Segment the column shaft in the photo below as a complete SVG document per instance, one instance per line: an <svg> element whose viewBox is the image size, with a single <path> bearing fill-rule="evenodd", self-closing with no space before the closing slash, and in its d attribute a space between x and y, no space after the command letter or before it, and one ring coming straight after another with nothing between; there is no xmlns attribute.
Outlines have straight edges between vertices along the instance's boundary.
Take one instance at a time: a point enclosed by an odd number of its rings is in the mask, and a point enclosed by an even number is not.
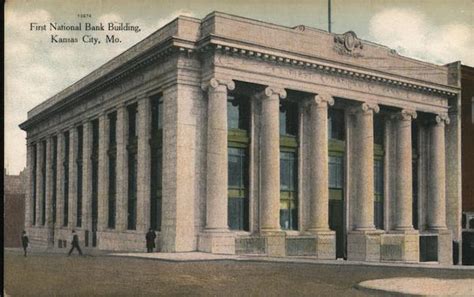
<svg viewBox="0 0 474 297"><path fill-rule="evenodd" d="M127 212L128 184L128 159L126 145L127 145L128 127L128 122L127 109L125 105L121 105L117 111L116 136L117 154L116 169L117 176L116 183L117 187L116 196L116 230L122 231L127 229L127 218L128 210Z"/></svg>
<svg viewBox="0 0 474 297"><path fill-rule="evenodd" d="M28 180L28 184L25 202L25 227L31 227L33 224L33 196L35 191L34 186L33 180L34 180L33 174L35 174L34 169L34 147L31 143L27 143L27 168Z"/></svg>
<svg viewBox="0 0 474 297"><path fill-rule="evenodd" d="M430 200L428 204L428 229L433 230L442 230L446 229L446 181L445 172L446 168L445 159L445 123L449 123L449 120L446 115L438 115L436 118L436 123L432 126L431 133L431 139L430 154L431 158L430 175L430 187L431 191L429 196Z"/></svg>
<svg viewBox="0 0 474 297"><path fill-rule="evenodd" d="M328 96L317 95L311 103L310 110L311 129L310 142L310 169L311 183L310 219L309 232L329 231L328 219L329 203L328 158L328 104L331 105L334 103L332 97Z"/></svg>
<svg viewBox="0 0 474 297"><path fill-rule="evenodd" d="M69 173L69 179L68 196L69 200L68 205L68 227L74 229L76 225L76 220L77 212L76 214L77 204L77 166L76 161L77 155L78 133L76 127L72 127L69 132L70 141L69 142L69 167L68 165Z"/></svg>
<svg viewBox="0 0 474 297"><path fill-rule="evenodd" d="M357 213L354 218L355 231L366 231L375 230L374 221L374 146L373 123L373 111L378 112L379 109L377 105L370 105L365 102L362 106L362 110L357 111L358 147L358 171L355 172L357 181L357 204L354 209L358 212Z"/></svg>
<svg viewBox="0 0 474 297"><path fill-rule="evenodd" d="M60 132L57 136L57 155L56 168L57 172L56 177L56 218L56 223L55 225L60 227L63 226L63 218L64 196L64 169L63 165L64 153L64 134Z"/></svg>
<svg viewBox="0 0 474 297"><path fill-rule="evenodd" d="M82 188L82 226L85 230L91 230L92 226L92 206L92 161L91 157L92 151L92 140L93 134L92 132L93 126L91 121L88 121L83 124L83 158L82 177L83 181Z"/></svg>
<svg viewBox="0 0 474 297"><path fill-rule="evenodd" d="M207 180L206 229L209 231L228 231L228 214L227 210L228 204L228 164L227 141L227 89L233 90L235 86L232 81L224 81L213 78L207 87L208 93L208 116L207 139Z"/></svg>
<svg viewBox="0 0 474 297"><path fill-rule="evenodd" d="M37 163L36 170L36 220L35 224L38 225L36 226L41 225L41 212L42 208L43 184L42 180L43 180L42 170L43 158L43 153L42 155L43 149L43 145L42 141L38 141L36 149L37 149L36 158L36 165Z"/></svg>
<svg viewBox="0 0 474 297"><path fill-rule="evenodd" d="M151 174L151 166L150 136L151 121L150 102L150 98L146 97L138 100L138 128L137 167L137 231L146 232L150 222L149 218L150 216L150 199L151 195L150 192L151 180L150 182Z"/></svg>
<svg viewBox="0 0 474 297"><path fill-rule="evenodd" d="M107 229L108 209L108 157L107 152L109 140L108 117L105 113L100 116L99 121L99 141L98 180L98 231L103 231Z"/></svg>
<svg viewBox="0 0 474 297"><path fill-rule="evenodd" d="M52 179L53 175L52 171L53 171L52 163L53 147L53 141L52 137L48 137L46 141L46 168L46 192L45 199L46 197L45 206L45 224L48 228L52 228L52 211L53 181Z"/></svg>
<svg viewBox="0 0 474 297"><path fill-rule="evenodd" d="M412 217L412 200L413 196L412 189L412 153L411 132L412 118L416 118L416 113L413 111L403 110L398 117L397 128L397 141L396 148L397 152L396 175L396 190L397 194L396 201L396 215L395 230L413 230Z"/></svg>
<svg viewBox="0 0 474 297"><path fill-rule="evenodd" d="M266 232L277 231L281 230L279 221L280 203L280 154L279 114L280 98L286 98L286 91L282 89L267 87L262 95L262 109L261 142L261 225L261 231Z"/></svg>

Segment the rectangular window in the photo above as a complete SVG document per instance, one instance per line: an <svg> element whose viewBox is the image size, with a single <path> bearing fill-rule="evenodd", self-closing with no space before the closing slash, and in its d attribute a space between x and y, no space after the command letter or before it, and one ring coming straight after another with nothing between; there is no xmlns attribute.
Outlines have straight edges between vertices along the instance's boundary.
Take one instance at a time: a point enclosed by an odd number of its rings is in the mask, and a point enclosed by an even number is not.
<svg viewBox="0 0 474 297"><path fill-rule="evenodd" d="M63 195L64 199L63 204L63 226L68 226L69 194L69 162L70 144L69 133L67 130L64 134L64 149L63 170L64 178L63 191Z"/></svg>
<svg viewBox="0 0 474 297"><path fill-rule="evenodd" d="M298 147L299 119L298 104L294 101L286 100L280 102L280 112L279 116L280 126L280 225L283 230L297 230L298 228L298 177Z"/></svg>
<svg viewBox="0 0 474 297"><path fill-rule="evenodd" d="M137 146L137 104L133 104L127 107L128 113L128 127L129 129L127 151L128 149L128 201L127 205L128 213L128 218L127 222L128 230L136 230L136 217L137 211L136 207L137 201Z"/></svg>
<svg viewBox="0 0 474 297"><path fill-rule="evenodd" d="M280 111L279 115L280 129L280 135L297 136L298 134L298 125L299 125L297 104L290 101L280 102Z"/></svg>
<svg viewBox="0 0 474 297"><path fill-rule="evenodd" d="M56 222L56 214L57 194L57 159L58 153L57 149L58 145L58 140L57 136L54 136L53 139L52 166L51 165L52 170L52 181L53 185L52 190L52 214L53 224L57 223Z"/></svg>
<svg viewBox="0 0 474 297"><path fill-rule="evenodd" d="M250 98L242 94L235 93L228 95L227 102L228 143L228 225L231 230L249 230L249 197L248 193L249 177L249 164L248 149L250 141L248 134L250 123Z"/></svg>
<svg viewBox="0 0 474 297"><path fill-rule="evenodd" d="M298 220L297 190L297 156L296 152L280 152L280 224L282 229L289 230L294 230L298 229Z"/></svg>
<svg viewBox="0 0 474 297"><path fill-rule="evenodd" d="M345 140L345 127L344 114L344 110L335 109L333 108L329 108L328 111L328 138L331 139L341 140Z"/></svg>
<svg viewBox="0 0 474 297"><path fill-rule="evenodd" d="M33 146L33 167L32 180L33 186L32 205L32 218L33 220L32 225L36 225L36 218L37 198L37 146L35 143Z"/></svg>
<svg viewBox="0 0 474 297"><path fill-rule="evenodd" d="M418 230L418 178L418 164L417 159L415 156L412 161L412 189L413 193L412 206L412 222L414 229Z"/></svg>
<svg viewBox="0 0 474 297"><path fill-rule="evenodd" d="M373 123L374 129L374 144L377 145L383 145L384 141L384 132L385 126L383 116L382 116L378 114L374 114L373 120L374 124Z"/></svg>
<svg viewBox="0 0 474 297"><path fill-rule="evenodd" d="M78 138L77 147L77 156L76 160L77 176L77 187L76 191L77 195L76 223L76 227L82 227L82 195L83 173L83 126L79 126L77 129Z"/></svg>
<svg viewBox="0 0 474 297"><path fill-rule="evenodd" d="M116 208L116 158L117 154L116 147L116 124L117 116L116 111L108 115L109 131L109 142L108 146L109 148L107 153L108 155L108 228L113 229L115 228Z"/></svg>
<svg viewBox="0 0 474 297"><path fill-rule="evenodd" d="M41 167L42 183L41 188L42 186L42 191L41 210L41 225L45 225L46 219L45 212L46 214L46 189L47 179L46 175L47 161L47 146L46 141L42 141L41 146L42 144L42 157L41 155L42 160Z"/></svg>
<svg viewBox="0 0 474 297"><path fill-rule="evenodd" d="M384 229L384 210L383 212L384 204L384 164L383 160L379 159L374 159L374 197L374 224L377 229Z"/></svg>
<svg viewBox="0 0 474 297"><path fill-rule="evenodd" d="M248 185L248 159L247 148L228 147L228 205L228 224L230 229L235 230L249 230Z"/></svg>
<svg viewBox="0 0 474 297"><path fill-rule="evenodd" d="M150 200L150 227L154 230L161 230L161 216L162 194L162 138L163 116L163 104L161 95L151 97L151 138L150 142L151 152L151 181L150 189L151 187Z"/></svg>
<svg viewBox="0 0 474 297"><path fill-rule="evenodd" d="M245 96L239 95L229 95L227 103L227 113L228 129L237 129L241 130L248 131L250 122L249 119L250 109L249 102L249 98Z"/></svg>
<svg viewBox="0 0 474 297"><path fill-rule="evenodd" d="M329 156L329 187L333 189L342 189L343 187L344 177L343 179L344 174L343 169L343 157L341 156Z"/></svg>

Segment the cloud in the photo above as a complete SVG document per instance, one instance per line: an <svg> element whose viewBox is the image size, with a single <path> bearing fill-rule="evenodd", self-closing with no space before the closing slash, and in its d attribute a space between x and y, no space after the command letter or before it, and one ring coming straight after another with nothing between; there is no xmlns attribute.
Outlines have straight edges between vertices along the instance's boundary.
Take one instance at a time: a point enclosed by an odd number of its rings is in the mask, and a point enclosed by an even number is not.
<svg viewBox="0 0 474 297"><path fill-rule="evenodd" d="M395 8L383 10L372 17L369 26L369 33L374 41L388 46L397 50L400 54L427 61L439 64L444 64L459 60L464 64L470 65L474 65L474 30L472 25L457 23L452 23L441 25L436 25L427 18L427 16L420 12L411 10Z"/></svg>

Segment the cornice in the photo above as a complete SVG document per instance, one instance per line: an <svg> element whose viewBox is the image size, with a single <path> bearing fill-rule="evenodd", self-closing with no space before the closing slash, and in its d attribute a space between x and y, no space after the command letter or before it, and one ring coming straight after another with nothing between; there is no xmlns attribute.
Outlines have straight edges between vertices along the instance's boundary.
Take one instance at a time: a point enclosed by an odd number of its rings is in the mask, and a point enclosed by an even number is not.
<svg viewBox="0 0 474 297"><path fill-rule="evenodd" d="M19 125L21 129L26 130L33 125L47 118L52 114L70 106L91 95L110 86L115 85L131 74L149 65L176 53L180 53L190 55L194 53L194 42L174 37L172 37L138 56L122 64L108 73L102 73L100 77L85 86L80 86L81 80L49 99L50 100L54 99L58 101L47 107ZM61 98L63 92L70 93ZM76 86L78 90L69 90Z"/></svg>
<svg viewBox="0 0 474 297"><path fill-rule="evenodd" d="M344 76L349 78L383 84L398 88L408 89L412 91L424 93L440 95L448 98L456 96L459 91L458 87L447 86L417 79L403 77L393 74L385 73L371 69L365 69L358 66L340 64L314 57L291 53L276 49L269 48L265 49L260 46L244 43L240 41L231 40L212 35L199 42L198 51L205 52L212 50L229 55L237 55L249 59L256 59L272 63L303 68L326 74Z"/></svg>

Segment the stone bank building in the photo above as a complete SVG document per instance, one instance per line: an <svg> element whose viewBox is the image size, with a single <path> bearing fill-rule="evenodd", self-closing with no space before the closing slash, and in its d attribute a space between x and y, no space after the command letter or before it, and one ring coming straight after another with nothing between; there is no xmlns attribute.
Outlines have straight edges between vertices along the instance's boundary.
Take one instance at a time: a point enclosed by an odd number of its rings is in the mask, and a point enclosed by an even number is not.
<svg viewBox="0 0 474 297"><path fill-rule="evenodd" d="M271 256L307 256L323 259L345 258L349 260L452 263L453 243L461 240L461 214L460 93L457 72L458 63L440 66L404 57L387 47L359 39L353 31L335 34L301 25L291 28L213 11L203 19L179 17L79 81L31 110L21 128L27 132L27 168L29 176L25 220L26 227L34 244L58 248L68 246L71 229L76 229L84 246L105 250L144 251L147 228L157 229L159 252L199 251L228 254L259 254Z"/></svg>

